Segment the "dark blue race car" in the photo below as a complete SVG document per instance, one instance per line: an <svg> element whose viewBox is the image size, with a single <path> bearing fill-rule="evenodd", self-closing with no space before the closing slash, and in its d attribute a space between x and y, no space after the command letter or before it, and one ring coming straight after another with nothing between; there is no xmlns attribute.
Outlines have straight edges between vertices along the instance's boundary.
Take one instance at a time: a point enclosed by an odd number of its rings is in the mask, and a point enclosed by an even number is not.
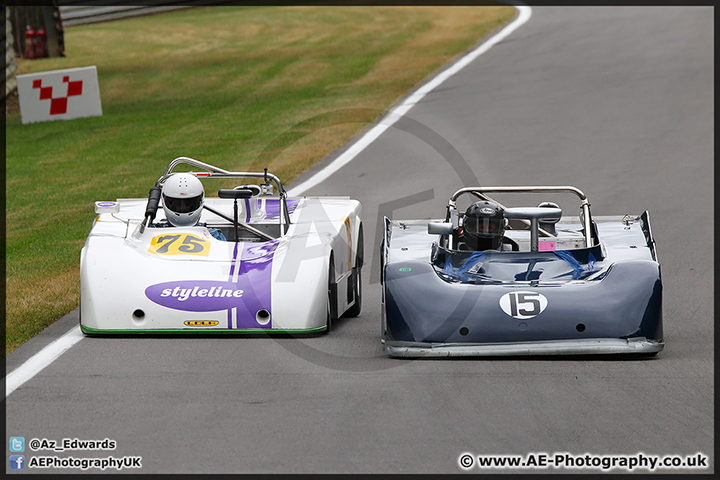
<svg viewBox="0 0 720 480"><path fill-rule="evenodd" d="M592 217L588 200L581 190L569 186L547 187L473 187L460 189L451 196L444 221L413 220L393 221L386 218L382 248L382 339L386 354L394 357L593 354L656 354L664 348L662 321L662 280L648 214ZM487 193L500 193L526 200L530 195L566 199L569 193L580 198L580 215L565 217L559 203L544 201L535 206L508 207L490 197ZM463 195L473 203L465 210L458 207L457 200Z"/></svg>

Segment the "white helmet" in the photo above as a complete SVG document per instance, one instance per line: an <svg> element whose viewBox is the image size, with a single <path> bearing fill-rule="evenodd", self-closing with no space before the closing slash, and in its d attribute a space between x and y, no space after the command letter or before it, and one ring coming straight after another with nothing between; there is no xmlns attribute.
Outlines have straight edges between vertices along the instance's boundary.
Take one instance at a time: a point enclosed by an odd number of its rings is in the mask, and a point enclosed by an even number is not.
<svg viewBox="0 0 720 480"><path fill-rule="evenodd" d="M168 222L175 226L193 226L197 224L200 218L202 211L204 195L204 189L200 180L192 174L186 173L177 173L170 176L164 183L162 191L163 206Z"/></svg>

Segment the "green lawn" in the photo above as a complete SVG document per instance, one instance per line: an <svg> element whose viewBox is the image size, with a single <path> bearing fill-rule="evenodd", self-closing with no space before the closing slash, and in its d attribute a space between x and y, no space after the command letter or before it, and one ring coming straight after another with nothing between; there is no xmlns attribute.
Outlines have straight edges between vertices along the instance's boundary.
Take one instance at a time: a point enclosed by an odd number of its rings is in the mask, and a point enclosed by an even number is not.
<svg viewBox="0 0 720 480"><path fill-rule="evenodd" d="M205 7L97 24L65 28L65 58L19 60L19 74L96 65L98 70L103 116L23 125L19 114L8 116L6 124L6 354L79 305L79 253L94 217L93 201L145 196L172 158L185 155L230 170L261 170L266 166L286 183L349 140L395 101L438 68L511 19L516 12L510 7ZM285 135L297 125L302 125L308 134ZM292 139L277 144L276 138Z"/></svg>

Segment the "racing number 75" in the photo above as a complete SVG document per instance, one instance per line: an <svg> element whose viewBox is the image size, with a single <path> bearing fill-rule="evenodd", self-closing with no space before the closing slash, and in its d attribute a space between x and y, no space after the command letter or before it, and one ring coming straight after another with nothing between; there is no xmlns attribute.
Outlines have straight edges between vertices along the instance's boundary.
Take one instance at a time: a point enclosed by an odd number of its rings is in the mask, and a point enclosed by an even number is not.
<svg viewBox="0 0 720 480"><path fill-rule="evenodd" d="M168 234L159 236L153 237L151 241L151 245L148 252L161 255L198 255L207 256L209 253L210 242L200 237L190 234Z"/></svg>

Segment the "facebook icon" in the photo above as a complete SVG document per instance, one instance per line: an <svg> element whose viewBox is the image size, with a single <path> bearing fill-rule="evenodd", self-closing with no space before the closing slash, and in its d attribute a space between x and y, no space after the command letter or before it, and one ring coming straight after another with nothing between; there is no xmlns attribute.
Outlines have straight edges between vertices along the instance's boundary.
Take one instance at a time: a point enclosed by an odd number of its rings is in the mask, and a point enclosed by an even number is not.
<svg viewBox="0 0 720 480"><path fill-rule="evenodd" d="M24 455L10 455L9 459L10 465L10 469L13 470L23 470L24 468Z"/></svg>

